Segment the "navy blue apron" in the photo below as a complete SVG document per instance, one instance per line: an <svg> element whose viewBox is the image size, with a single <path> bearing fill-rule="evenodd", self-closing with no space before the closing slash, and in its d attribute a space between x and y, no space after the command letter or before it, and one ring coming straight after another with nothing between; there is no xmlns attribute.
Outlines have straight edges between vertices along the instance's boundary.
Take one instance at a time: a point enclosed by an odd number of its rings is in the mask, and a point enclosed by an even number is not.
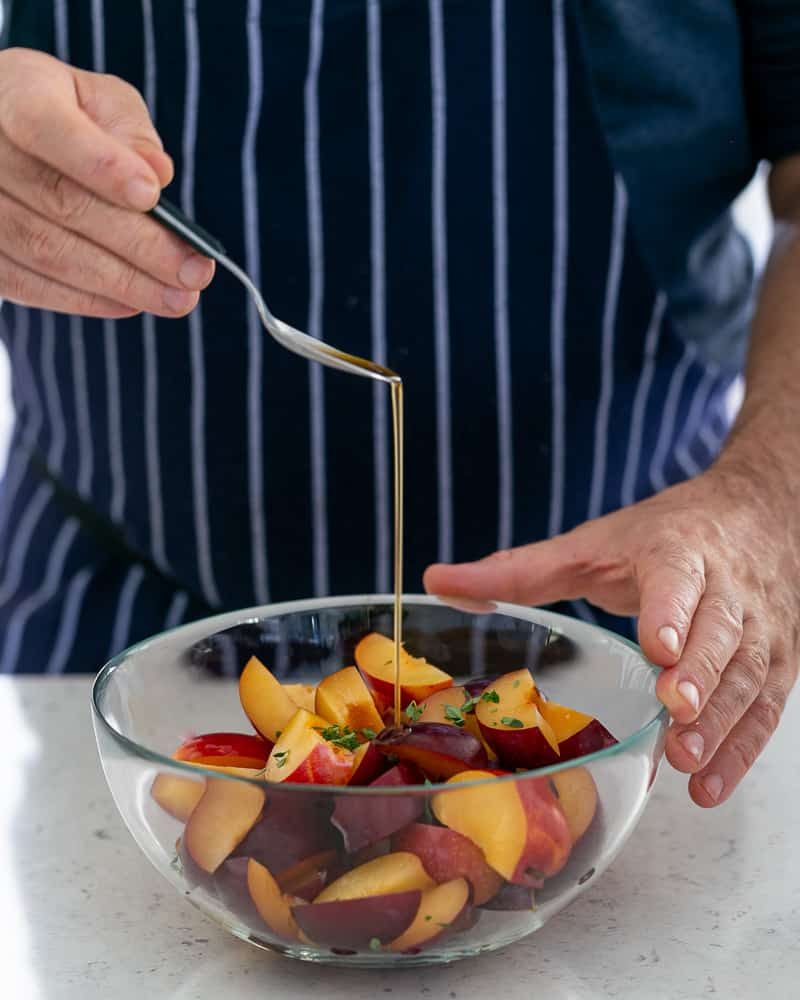
<svg viewBox="0 0 800 1000"><path fill-rule="evenodd" d="M655 288L634 240L624 184L614 171L596 118L581 52L580 28L564 0L384 0L188 0L184 3L32 0L14 6L10 42L44 49L78 66L118 74L143 91L177 171L169 196L220 239L261 285L276 315L351 352L387 363L403 375L407 389L406 588L415 591L429 561L478 558L497 548L543 538L641 498L708 466L726 432L723 397L733 374L705 366L671 328L667 301ZM0 511L0 671L93 671L124 645L187 619L220 610L305 596L388 591L391 560L389 420L387 394L378 386L309 365L267 340L238 283L220 273L193 315L181 322L141 317L115 322L65 317L5 304L2 333L11 357L17 419ZM575 613L609 620L580 601Z"/></svg>

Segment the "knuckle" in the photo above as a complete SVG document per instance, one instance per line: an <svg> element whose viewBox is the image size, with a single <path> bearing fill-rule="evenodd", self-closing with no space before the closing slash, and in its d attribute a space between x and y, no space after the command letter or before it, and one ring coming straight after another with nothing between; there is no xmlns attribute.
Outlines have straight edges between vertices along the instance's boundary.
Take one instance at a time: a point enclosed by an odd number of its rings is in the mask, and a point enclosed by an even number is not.
<svg viewBox="0 0 800 1000"><path fill-rule="evenodd" d="M717 637L709 637L693 646L686 659L691 665L691 671L700 675L699 679L706 684L712 679L718 677L727 665L727 658Z"/></svg>
<svg viewBox="0 0 800 1000"><path fill-rule="evenodd" d="M715 626L727 635L735 637L737 641L741 640L743 633L743 609L741 603L732 597L716 595L706 600L706 610Z"/></svg>
<svg viewBox="0 0 800 1000"><path fill-rule="evenodd" d="M121 266L114 282L114 289L110 296L123 304L136 299L137 287L139 283L137 270L133 267L129 265L123 265Z"/></svg>
<svg viewBox="0 0 800 1000"><path fill-rule="evenodd" d="M173 282L177 276L177 267L168 259L172 256L178 256L170 252L171 248L166 233L146 217L137 221L126 242L125 257L132 261L147 262L148 268L159 267L157 273L163 271L163 276Z"/></svg>
<svg viewBox="0 0 800 1000"><path fill-rule="evenodd" d="M737 735L731 741L728 752L737 764L737 769L743 773L747 772L751 769L763 747L763 743L759 744L758 740L752 737L746 737L742 735Z"/></svg>
<svg viewBox="0 0 800 1000"><path fill-rule="evenodd" d="M41 203L47 215L63 223L70 225L77 223L86 216L95 202L95 196L89 191L76 183L71 179L48 168L40 179L39 190Z"/></svg>
<svg viewBox="0 0 800 1000"><path fill-rule="evenodd" d="M750 709L750 713L760 736L764 743L775 731L780 721L785 706L786 696L781 689L774 686L764 688L759 696L753 703Z"/></svg>
<svg viewBox="0 0 800 1000"><path fill-rule="evenodd" d="M753 679L754 683L760 688L767 675L770 661L770 652L769 643L765 636L741 646L736 656L736 660L740 663L746 676Z"/></svg>

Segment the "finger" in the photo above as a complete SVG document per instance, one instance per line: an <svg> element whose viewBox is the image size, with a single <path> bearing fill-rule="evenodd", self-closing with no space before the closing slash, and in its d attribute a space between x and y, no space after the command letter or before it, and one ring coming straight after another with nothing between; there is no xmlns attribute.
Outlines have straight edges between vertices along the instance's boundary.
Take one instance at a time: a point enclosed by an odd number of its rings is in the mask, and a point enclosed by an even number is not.
<svg viewBox="0 0 800 1000"><path fill-rule="evenodd" d="M153 123L144 99L139 91L126 81L114 75L94 73L73 69L79 104L92 120L109 134L119 139L145 159L154 170L162 187L168 186L175 174L171 158L164 152L162 141Z"/></svg>
<svg viewBox="0 0 800 1000"><path fill-rule="evenodd" d="M793 680L793 673L786 664L776 664L772 661L769 679L745 715L730 733L707 765L689 780L689 790L692 798L699 806L710 807L724 802L732 793L758 757L775 731L782 715Z"/></svg>
<svg viewBox="0 0 800 1000"><path fill-rule="evenodd" d="M703 709L712 693L717 687L721 675L739 648L743 635L743 610L741 604L731 594L729 589L718 589L709 584L709 588L701 600L693 619L690 631L681 657L676 666L661 673L656 684L656 693L675 721L684 724L694 721Z"/></svg>
<svg viewBox="0 0 800 1000"><path fill-rule="evenodd" d="M164 284L200 291L210 283L215 270L213 261L194 252L189 246L145 214L111 205L46 164L37 161L0 138L0 185L11 197L39 214L103 247Z"/></svg>
<svg viewBox="0 0 800 1000"><path fill-rule="evenodd" d="M734 727L757 698L766 680L769 667L769 642L755 618L745 619L743 636L740 646L724 671L719 684L696 721L689 726L673 724L667 738L666 755L672 766L681 771L691 773L698 771L707 764Z"/></svg>
<svg viewBox="0 0 800 1000"><path fill-rule="evenodd" d="M639 643L647 657L659 666L671 666L677 662L684 647L693 617L705 590L706 583L704 566L702 557L688 548L678 539L657 538L642 556L637 572L639 587L639 609L638 632Z"/></svg>
<svg viewBox="0 0 800 1000"><path fill-rule="evenodd" d="M155 205L161 190L157 173L138 153L95 123L77 103L73 92L51 86L43 86L29 92L24 98L0 101L0 129L15 146L70 177L78 183L108 201L140 211L147 211Z"/></svg>
<svg viewBox="0 0 800 1000"><path fill-rule="evenodd" d="M64 285L90 292L128 307L138 312L143 310L167 317L185 315L195 307L199 298L198 292L162 284L126 262L80 236L50 222L0 192L0 248L8 257L43 276L55 279Z"/></svg>
<svg viewBox="0 0 800 1000"><path fill-rule="evenodd" d="M590 564L588 549L574 531L552 539L516 548L496 552L476 562L457 564L438 564L428 567L423 578L426 592L481 602L497 600L521 604L537 604L582 597Z"/></svg>
<svg viewBox="0 0 800 1000"><path fill-rule="evenodd" d="M119 319L134 316L137 312L124 305L87 291L75 289L43 276L21 265L0 253L0 298L26 306L60 312L100 318Z"/></svg>

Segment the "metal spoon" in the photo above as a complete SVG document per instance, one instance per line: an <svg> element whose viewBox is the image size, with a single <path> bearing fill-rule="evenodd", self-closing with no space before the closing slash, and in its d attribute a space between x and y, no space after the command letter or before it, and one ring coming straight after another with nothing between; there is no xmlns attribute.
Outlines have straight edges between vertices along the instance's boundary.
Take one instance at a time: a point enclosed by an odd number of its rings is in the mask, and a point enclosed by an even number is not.
<svg viewBox="0 0 800 1000"><path fill-rule="evenodd" d="M395 372L368 359L363 359L339 350L290 326L272 314L259 290L245 271L229 258L223 245L189 218L163 196L150 214L158 221L183 239L199 252L215 260L236 277L250 293L262 322L269 334L285 348L307 359L315 361L332 368L388 383L400 383L400 378Z"/></svg>

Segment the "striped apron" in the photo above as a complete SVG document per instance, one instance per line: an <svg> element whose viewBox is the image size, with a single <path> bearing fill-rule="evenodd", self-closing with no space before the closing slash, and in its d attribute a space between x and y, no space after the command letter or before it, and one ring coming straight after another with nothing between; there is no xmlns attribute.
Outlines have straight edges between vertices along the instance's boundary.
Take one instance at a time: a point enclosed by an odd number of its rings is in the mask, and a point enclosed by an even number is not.
<svg viewBox="0 0 800 1000"><path fill-rule="evenodd" d="M108 0L28 0L13 7L10 42L43 49L79 67L118 74L142 90L177 169L170 196L220 239L261 285L275 314L311 334L400 371L407 385L406 589L418 591L423 567L433 560L463 560L560 532L703 470L714 457L727 430L722 399L735 373L709 367L672 330L667 299L655 287L633 237L624 182L614 171L595 116L573 8L562 0L209 0L114 2ZM11 357L16 424L0 505L0 671L89 671L133 640L213 611L305 596L388 590L391 560L389 417L386 388L309 365L269 341L238 283L221 272L191 317L176 322L142 316L116 322L68 317L5 304L1 332ZM573 612L608 622L598 611L576 601Z"/></svg>

